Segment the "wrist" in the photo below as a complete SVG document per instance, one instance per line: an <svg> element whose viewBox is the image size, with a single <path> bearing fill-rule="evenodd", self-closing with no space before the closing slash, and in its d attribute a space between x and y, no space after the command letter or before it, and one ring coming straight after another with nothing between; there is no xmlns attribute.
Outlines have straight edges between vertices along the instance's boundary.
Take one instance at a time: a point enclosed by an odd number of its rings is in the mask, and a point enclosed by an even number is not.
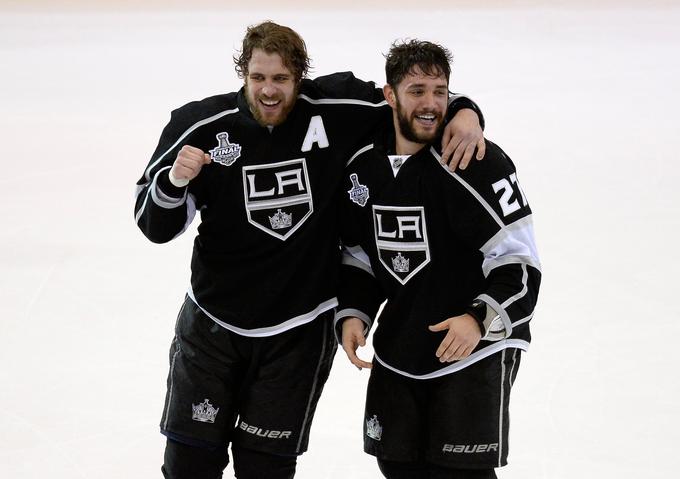
<svg viewBox="0 0 680 479"><path fill-rule="evenodd" d="M171 170L167 170L167 172L161 172L158 176L157 185L160 190L166 195L172 198L181 198L185 196L186 186L178 186L173 183L173 175L171 174ZM183 180L186 181L188 184L188 180Z"/></svg>
<svg viewBox="0 0 680 479"><path fill-rule="evenodd" d="M191 181L188 179L180 179L175 177L171 169L168 176L169 178L169 182L174 186L177 188L182 188L186 186Z"/></svg>
<svg viewBox="0 0 680 479"><path fill-rule="evenodd" d="M476 321L481 331L482 339L493 340L503 339L505 336L505 328L498 313L485 302L479 299L475 299L466 309L465 312L473 317Z"/></svg>

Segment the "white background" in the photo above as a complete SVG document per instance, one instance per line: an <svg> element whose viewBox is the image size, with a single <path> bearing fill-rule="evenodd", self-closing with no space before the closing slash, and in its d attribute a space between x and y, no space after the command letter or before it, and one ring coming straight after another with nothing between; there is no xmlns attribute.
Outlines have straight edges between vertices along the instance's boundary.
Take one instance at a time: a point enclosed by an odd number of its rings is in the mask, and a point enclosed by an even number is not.
<svg viewBox="0 0 680 479"><path fill-rule="evenodd" d="M483 108L487 121L486 136L501 145L514 160L534 212L544 277L533 329L534 343L524 359L513 391L510 465L499 472L501 479L672 478L680 443L676 340L680 336L678 295L679 167L680 9L665 1L665 7L531 7L408 11L393 6L343 11L300 8L255 10L91 11L0 10L0 478L158 478L164 442L158 431L174 320L188 281L192 231L167 246L151 245L136 228L133 218L133 191L172 109L191 100L240 88L230 60L247 26L269 18L295 28L307 41L317 75L351 69L361 78L384 82L382 54L396 37L415 37L443 43L455 53L452 90L468 93ZM297 478L379 478L374 459L360 452L365 371L357 372L340 352L316 414L309 452L300 459Z"/></svg>

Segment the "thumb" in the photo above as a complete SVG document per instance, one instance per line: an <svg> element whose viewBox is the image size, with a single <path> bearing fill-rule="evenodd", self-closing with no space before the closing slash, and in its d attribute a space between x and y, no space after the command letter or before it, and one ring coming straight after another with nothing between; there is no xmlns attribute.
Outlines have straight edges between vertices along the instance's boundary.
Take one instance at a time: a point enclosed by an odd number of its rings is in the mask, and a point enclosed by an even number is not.
<svg viewBox="0 0 680 479"><path fill-rule="evenodd" d="M358 345L362 347L365 346L366 342L364 335L362 333L358 335L357 339Z"/></svg>
<svg viewBox="0 0 680 479"><path fill-rule="evenodd" d="M441 331L449 329L448 319L437 324L428 326L429 331L436 332Z"/></svg>
<svg viewBox="0 0 680 479"><path fill-rule="evenodd" d="M211 156L209 154L205 153L204 156L204 164L208 164L211 163Z"/></svg>

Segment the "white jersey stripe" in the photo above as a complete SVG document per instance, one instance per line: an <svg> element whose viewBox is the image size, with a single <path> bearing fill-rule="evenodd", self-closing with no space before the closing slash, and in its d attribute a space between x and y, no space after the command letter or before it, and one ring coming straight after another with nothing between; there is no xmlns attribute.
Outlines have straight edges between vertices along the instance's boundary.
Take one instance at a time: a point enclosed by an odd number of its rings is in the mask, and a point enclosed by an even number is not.
<svg viewBox="0 0 680 479"><path fill-rule="evenodd" d="M346 163L346 167L350 165L358 156L367 151L371 150L374 146L374 144L370 144L365 146L360 149L350 157L350 158Z"/></svg>
<svg viewBox="0 0 680 479"><path fill-rule="evenodd" d="M166 209L174 209L180 207L185 203L187 195L187 190L185 190L182 198L173 198L166 195L159 188L157 183L159 175L162 171L170 169L172 167L169 166L161 168L154 177L149 189L153 202L160 207Z"/></svg>
<svg viewBox="0 0 680 479"><path fill-rule="evenodd" d="M533 318L533 311L531 314L523 318L518 320L513 323L513 327L514 327L529 321Z"/></svg>
<svg viewBox="0 0 680 479"><path fill-rule="evenodd" d="M519 264L533 267L534 268L541 272L541 264L536 259L529 256L515 255L509 255L489 260L485 259L482 266L482 270L485 277L489 277L490 272L497 268L509 264Z"/></svg>
<svg viewBox="0 0 680 479"><path fill-rule="evenodd" d="M493 343L486 347L477 351L466 358L441 369L428 374L420 375L416 375L402 371L388 364L384 361L375 352L375 359L383 366L400 375L414 379L422 380L440 377L459 371L495 353L508 348L517 348L526 351L529 347L529 342L518 339L508 339Z"/></svg>
<svg viewBox="0 0 680 479"><path fill-rule="evenodd" d="M498 445L499 443L498 458L498 467L502 467L503 443L503 433L504 405L505 399L504 395L505 377L505 349L501 356L501 372L500 379L501 383L500 394L499 426L498 430L499 432Z"/></svg>
<svg viewBox="0 0 680 479"><path fill-rule="evenodd" d="M193 194L189 194L187 198L186 205L187 203L186 219L185 223L183 227L172 239L176 238L185 232L194 219L196 211L197 211L196 206L196 200Z"/></svg>
<svg viewBox="0 0 680 479"><path fill-rule="evenodd" d="M433 147L429 149L440 165L448 174L452 176L467 190L471 193L486 210L493 219L494 219L501 229L505 228L505 225L493 209L481 196L474 188L465 181L456 173L450 171L446 165L441 165L441 157Z"/></svg>
<svg viewBox="0 0 680 479"><path fill-rule="evenodd" d="M528 279L528 273L526 265L522 263L521 267L523 272L522 279L522 288L520 292L507 299L501 306L505 309L513 303L518 300L525 296L528 291L527 281Z"/></svg>
<svg viewBox="0 0 680 479"><path fill-rule="evenodd" d="M342 264L352 266L362 270L366 272L375 278L375 275L371 267L365 263L353 256L345 254L344 253L341 262Z"/></svg>
<svg viewBox="0 0 680 479"><path fill-rule="evenodd" d="M203 313L219 325L239 335L251 337L266 337L276 335L312 321L323 312L333 309L338 305L337 297L331 298L321 303L313 310L309 312L289 319L274 326L261 328L247 329L237 327L223 321L211 314L198 303L195 297L191 286L188 287L187 294Z"/></svg>
<svg viewBox="0 0 680 479"><path fill-rule="evenodd" d="M366 101L353 99L333 99L329 98L319 99L313 99L303 94L299 94L297 98L303 100L313 104L325 105L334 104L347 104L364 106L373 107L382 107L387 105L386 99L378 103L374 103Z"/></svg>

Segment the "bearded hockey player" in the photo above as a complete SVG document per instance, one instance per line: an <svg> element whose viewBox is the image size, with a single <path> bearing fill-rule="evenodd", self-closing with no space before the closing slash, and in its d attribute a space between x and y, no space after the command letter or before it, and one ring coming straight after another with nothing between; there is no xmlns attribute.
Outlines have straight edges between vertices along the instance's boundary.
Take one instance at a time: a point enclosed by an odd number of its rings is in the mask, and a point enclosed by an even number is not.
<svg viewBox="0 0 680 479"><path fill-rule="evenodd" d="M350 361L359 368L372 367L365 406L364 451L377 457L379 468L388 479L424 478L479 479L496 478L495 469L506 464L508 451L508 406L511 387L518 370L521 352L530 346L529 322L532 317L541 275L534 239L531 209L519 185L514 165L498 146L487 141L485 161L474 163L464 171L453 172L441 165L437 142L446 112L450 71L450 53L441 46L420 40L394 44L387 56L385 96L393 112L393 125L371 139L349 157L342 191L342 237L344 253L336 327ZM373 340L375 355L372 364L355 355L385 299Z"/></svg>
<svg viewBox="0 0 680 479"><path fill-rule="evenodd" d="M202 217L193 249L191 283L177 319L176 334L170 350L170 369L160 431L167 437L163 473L166 478L218 479L229 460L228 447L231 443L237 478L293 478L298 455L306 451L312 419L336 349L332 325L339 262L337 208L337 192L350 148L380 124L389 124L391 111L380 90L348 73L333 74L313 81L305 78L310 63L303 40L290 28L267 22L248 28L235 68L244 81L242 90L190 103L174 111L139 183L135 212L137 225L151 241L163 243L183 233L199 210ZM448 108L453 157L470 156L476 144L483 139L472 101L457 97Z"/></svg>

